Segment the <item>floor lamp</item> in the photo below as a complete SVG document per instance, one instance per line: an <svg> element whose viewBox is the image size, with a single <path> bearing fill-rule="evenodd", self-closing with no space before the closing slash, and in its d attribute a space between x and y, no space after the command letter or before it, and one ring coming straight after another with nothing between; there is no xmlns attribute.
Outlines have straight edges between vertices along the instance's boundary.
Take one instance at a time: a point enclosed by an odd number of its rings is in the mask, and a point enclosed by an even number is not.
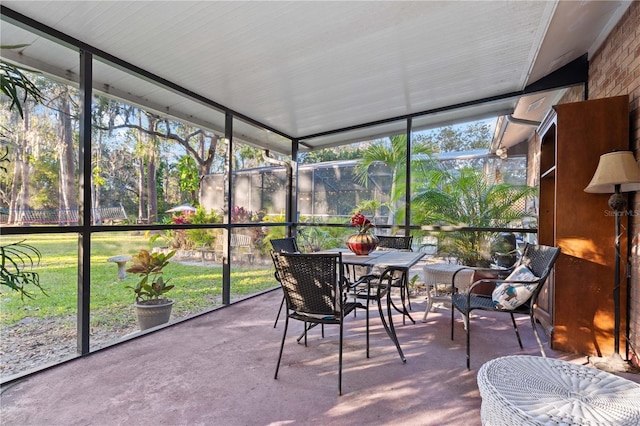
<svg viewBox="0 0 640 426"><path fill-rule="evenodd" d="M621 358L619 345L620 336L620 217L626 213L626 196L621 194L623 192L640 191L640 169L631 151L614 151L601 156L595 173L591 181L584 191L590 193L612 193L608 203L614 211L615 221L615 270L613 295L614 307L614 352L611 357L598 359L594 357L589 359L596 367L612 371L624 371L630 368L628 363Z"/></svg>

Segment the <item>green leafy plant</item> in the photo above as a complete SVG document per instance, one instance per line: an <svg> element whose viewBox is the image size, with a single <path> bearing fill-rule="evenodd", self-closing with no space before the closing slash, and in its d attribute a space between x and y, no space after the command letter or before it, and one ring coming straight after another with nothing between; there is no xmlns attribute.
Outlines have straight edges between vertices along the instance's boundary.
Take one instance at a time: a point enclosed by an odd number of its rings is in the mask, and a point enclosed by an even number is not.
<svg viewBox="0 0 640 426"><path fill-rule="evenodd" d="M40 284L39 274L26 268L31 269L38 264L41 258L41 253L34 246L27 244L23 240L15 243L0 245L0 283L20 293L22 301L26 297L33 298L26 288L29 284L38 288L46 295ZM21 70L36 72L0 61L0 92L8 96L11 101L9 109L18 111L20 118L24 118L23 103L31 96L35 102L42 102L44 99L40 91ZM7 169L3 164L9 162L9 149L5 145L5 151L0 157L0 170L6 173ZM4 45L2 49L18 49L28 45ZM1 127L3 131L8 129Z"/></svg>
<svg viewBox="0 0 640 426"><path fill-rule="evenodd" d="M6 145L2 148L4 148L4 152L0 155L0 170L4 172L5 173L7 173L7 168L2 165L2 164L6 163L10 163L9 154L9 149Z"/></svg>
<svg viewBox="0 0 640 426"><path fill-rule="evenodd" d="M420 277L418 276L420 275L413 275L408 284L409 284L409 288L412 293L415 291L416 285Z"/></svg>
<svg viewBox="0 0 640 426"><path fill-rule="evenodd" d="M10 110L16 109L22 119L24 116L22 105L29 97L33 98L35 102L42 102L44 99L41 92L22 71L28 71L34 73L38 71L31 70L13 65L5 62L0 62L0 91L11 99ZM4 49L17 49L28 46L26 43L21 45L1 46Z"/></svg>
<svg viewBox="0 0 640 426"><path fill-rule="evenodd" d="M415 212L415 218L418 223L459 227L483 228L503 227L531 216L524 209L517 207L536 194L536 188L523 185L516 185L505 183L491 183L486 180L481 170L469 168L451 171L435 170L430 173L427 187L415 195L412 206ZM492 260L491 245L494 234L481 229L450 232L440 243L441 250L454 257L463 265L488 267Z"/></svg>
<svg viewBox="0 0 640 426"><path fill-rule="evenodd" d="M25 239L14 243L0 245L0 283L20 293L21 299L27 298L34 299L27 289L30 284L36 287L46 295L46 293L41 286L38 273L27 269L31 269L39 264L41 258L41 254L39 250L33 246L25 243Z"/></svg>
<svg viewBox="0 0 640 426"><path fill-rule="evenodd" d="M170 290L174 288L174 285L168 285L168 280L165 281L162 275L164 267L168 265L170 259L174 256L176 252L172 251L167 254L158 252L154 253L150 253L146 250L142 249L137 255L133 256L132 265L125 272L136 274L141 278L135 287L127 286L134 290L136 302L148 300L158 299Z"/></svg>

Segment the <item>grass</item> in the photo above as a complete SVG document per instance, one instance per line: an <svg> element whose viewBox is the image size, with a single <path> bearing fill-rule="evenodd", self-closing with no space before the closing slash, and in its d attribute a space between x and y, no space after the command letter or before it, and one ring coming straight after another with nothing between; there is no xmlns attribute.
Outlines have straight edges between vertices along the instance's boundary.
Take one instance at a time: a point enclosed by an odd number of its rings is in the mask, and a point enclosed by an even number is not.
<svg viewBox="0 0 640 426"><path fill-rule="evenodd" d="M4 326L12 326L27 318L75 318L77 312L78 288L78 238L76 234L56 234L52 235L29 235L28 243L38 248L42 254L41 262L34 270L39 273L41 283L47 295L43 294L36 289L31 292L33 299L26 298L22 301L18 293L9 290L5 286L1 286L0 323ZM107 262L108 257L123 254L135 255L141 248L150 249L149 240L143 235L113 232L93 234L91 243L90 290L90 305L91 327L120 329L136 323L135 314L133 309L134 293L128 286L134 287L138 280L137 276L130 274L122 281L117 278L117 265ZM164 270L165 279L170 278L175 287L167 295L175 301L172 317L186 316L212 308L221 303L222 280L222 265L208 263L204 265L198 262L183 264L173 260ZM257 267L232 267L232 297L236 298L273 287L275 283L271 266ZM3 237L2 244L9 243L12 239Z"/></svg>

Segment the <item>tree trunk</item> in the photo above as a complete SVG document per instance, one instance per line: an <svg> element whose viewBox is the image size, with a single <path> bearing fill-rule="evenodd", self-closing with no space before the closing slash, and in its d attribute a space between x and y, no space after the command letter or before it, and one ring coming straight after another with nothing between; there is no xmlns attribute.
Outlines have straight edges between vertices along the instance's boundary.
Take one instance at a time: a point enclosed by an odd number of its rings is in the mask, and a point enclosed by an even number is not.
<svg viewBox="0 0 640 426"><path fill-rule="evenodd" d="M61 219L68 224L76 220L71 217L71 212L77 209L75 182L75 171L71 111L69 99L70 94L68 88L65 88L61 94L58 115L60 126L60 196L59 205L64 214Z"/></svg>
<svg viewBox="0 0 640 426"><path fill-rule="evenodd" d="M156 177L157 171L156 161L157 159L157 137L153 134L148 136L151 143L148 144L147 151L148 156L147 171L147 182L148 218L151 223L157 222L158 218ZM149 117L149 128L152 132L156 130L157 121L155 118Z"/></svg>
<svg viewBox="0 0 640 426"><path fill-rule="evenodd" d="M21 152L24 144L24 138L21 138L16 141L13 154L13 169L11 183L8 196L9 200L9 213L8 224L17 224L19 217L17 209L18 209L18 203L19 183L21 179L21 160L22 156ZM28 127L28 112L23 109L25 116L24 122L25 129Z"/></svg>
<svg viewBox="0 0 640 426"><path fill-rule="evenodd" d="M147 170L147 181L148 215L150 223L157 222L157 199L156 176L157 172L156 167L156 157L154 152L149 155L149 160Z"/></svg>
<svg viewBox="0 0 640 426"><path fill-rule="evenodd" d="M29 209L30 203L30 189L29 187L31 171L31 166L29 160L30 155L26 152L24 152L21 159L20 164L20 171L21 175L20 182L20 191L18 197L18 219L20 222L22 214L25 210Z"/></svg>
<svg viewBox="0 0 640 426"><path fill-rule="evenodd" d="M395 225L397 206L397 200L395 200L395 196L397 184L396 180L397 180L398 173L397 166L395 166L392 171L392 182L389 195L389 214L387 224L392 226Z"/></svg>
<svg viewBox="0 0 640 426"><path fill-rule="evenodd" d="M145 211L144 194L145 194L144 187L144 159L141 157L138 162L138 171L137 175L138 183L138 218L141 220L146 220L147 218Z"/></svg>
<svg viewBox="0 0 640 426"><path fill-rule="evenodd" d="M144 183L145 173L145 157L142 152L143 137L141 111L137 108L137 117L139 125L137 135L137 143L136 150L139 156L138 167L138 176L137 174L138 182L138 216L139 220L143 220L148 224L148 214L145 207L145 187Z"/></svg>
<svg viewBox="0 0 640 426"><path fill-rule="evenodd" d="M18 187L21 180L21 156L18 152L20 148L16 146L15 151L13 166L13 178L11 183L11 187L9 193L9 213L8 224L17 224L19 219L18 208L18 195L19 191Z"/></svg>
<svg viewBox="0 0 640 426"><path fill-rule="evenodd" d="M98 132L97 142L94 153L95 164L93 164L92 173L92 212L93 210L92 220L93 224L102 225L102 220L100 210L100 202L101 184L99 180L102 168L101 166L102 160L102 142L103 132Z"/></svg>
<svg viewBox="0 0 640 426"><path fill-rule="evenodd" d="M26 102L23 106L24 118L23 122L24 128L22 133L19 138L15 148L15 154L14 177L11 189L11 198L9 223L14 223L19 224L22 220L22 213L29 207L30 201L29 182L30 184L30 165L29 161L31 150L27 137L30 127L30 112Z"/></svg>

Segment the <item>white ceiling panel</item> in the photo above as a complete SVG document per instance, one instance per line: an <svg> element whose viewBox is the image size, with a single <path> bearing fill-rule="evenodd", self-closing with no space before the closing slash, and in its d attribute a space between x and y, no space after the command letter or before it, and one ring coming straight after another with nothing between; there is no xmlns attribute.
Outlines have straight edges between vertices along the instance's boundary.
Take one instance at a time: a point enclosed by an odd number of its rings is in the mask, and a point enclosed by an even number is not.
<svg viewBox="0 0 640 426"><path fill-rule="evenodd" d="M629 5L630 1L310 1L31 1L3 0L1 5L63 33L291 137L304 137L361 124L390 119L516 92L580 56L595 49ZM96 83L109 86L111 93L151 103L156 110L173 112L178 118L190 117L194 123L217 125L205 107L194 106L140 81L96 66ZM78 58L51 48L51 43L2 21L1 44L31 43L19 52L2 51L3 57L33 66L49 66L45 71L78 75ZM469 108L464 111L470 116L484 114ZM330 144L336 138L323 138Z"/></svg>

